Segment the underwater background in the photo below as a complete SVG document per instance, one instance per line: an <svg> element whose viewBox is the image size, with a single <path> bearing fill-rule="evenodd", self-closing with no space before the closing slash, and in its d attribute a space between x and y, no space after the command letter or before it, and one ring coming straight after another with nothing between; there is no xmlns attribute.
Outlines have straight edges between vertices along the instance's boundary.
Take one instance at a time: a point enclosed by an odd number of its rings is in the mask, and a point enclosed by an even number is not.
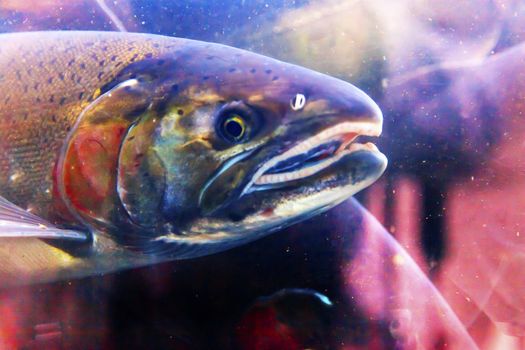
<svg viewBox="0 0 525 350"><path fill-rule="evenodd" d="M294 63L349 81L368 93L383 110L385 124L379 147L389 158L389 169L380 181L351 200L318 217L255 242L217 255L77 280L0 290L0 348L11 349L492 349L525 349L525 276L524 272L525 181L524 102L525 72L525 2L516 0L431 1L427 0L263 1L165 1L53 0L31 1L0 0L0 32L51 30L94 30L144 32L224 43Z"/></svg>

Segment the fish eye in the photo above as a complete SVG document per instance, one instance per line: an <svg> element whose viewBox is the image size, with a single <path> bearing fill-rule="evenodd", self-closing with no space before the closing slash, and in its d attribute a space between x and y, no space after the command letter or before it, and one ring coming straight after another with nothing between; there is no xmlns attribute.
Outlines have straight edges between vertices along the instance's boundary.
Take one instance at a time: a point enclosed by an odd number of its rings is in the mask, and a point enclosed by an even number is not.
<svg viewBox="0 0 525 350"><path fill-rule="evenodd" d="M227 118L224 122L223 126L225 134L232 138L232 139L236 141L242 138L244 134L246 129L246 125L244 120L238 115L233 114Z"/></svg>
<svg viewBox="0 0 525 350"><path fill-rule="evenodd" d="M245 118L239 113L228 113L224 118L221 124L221 134L229 141L233 143L241 142L246 134L247 122Z"/></svg>
<svg viewBox="0 0 525 350"><path fill-rule="evenodd" d="M247 142L258 133L263 125L261 110L246 104L242 101L231 101L233 102L226 103L218 109L215 119L215 130L219 137L231 144L237 144Z"/></svg>

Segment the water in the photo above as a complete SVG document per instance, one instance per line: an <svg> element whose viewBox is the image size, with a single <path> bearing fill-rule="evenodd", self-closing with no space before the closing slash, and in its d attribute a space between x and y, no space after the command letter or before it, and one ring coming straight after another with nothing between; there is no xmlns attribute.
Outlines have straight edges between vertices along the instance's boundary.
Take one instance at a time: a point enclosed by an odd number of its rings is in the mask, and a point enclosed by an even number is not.
<svg viewBox="0 0 525 350"><path fill-rule="evenodd" d="M389 168L381 181L356 196L366 209L353 199L320 216L254 242L216 255L81 279L6 289L1 292L0 348L59 349L97 348L216 349L515 349L523 348L525 295L522 272L524 223L523 214L523 103L523 5L521 1L498 3L478 0L458 3L405 0L394 3L387 1L324 1L187 2L174 4L168 1L19 2L11 1L0 3L0 32L47 30L120 30L145 32L218 42L247 49L304 66L354 83L377 101L384 113L384 132L379 145L389 158Z"/></svg>

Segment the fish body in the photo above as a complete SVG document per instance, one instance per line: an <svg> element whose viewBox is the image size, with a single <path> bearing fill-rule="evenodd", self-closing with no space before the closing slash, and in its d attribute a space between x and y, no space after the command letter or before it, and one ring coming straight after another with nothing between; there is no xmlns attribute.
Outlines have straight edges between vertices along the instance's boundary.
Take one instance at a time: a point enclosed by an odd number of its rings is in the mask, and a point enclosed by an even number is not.
<svg viewBox="0 0 525 350"><path fill-rule="evenodd" d="M211 254L252 240L327 210L374 181L384 170L387 160L373 145L354 142L358 135L379 136L383 117L374 102L354 86L322 74L245 51L217 44L144 34L97 32L36 32L0 35L0 148L0 262L0 281L31 282L76 277L169 260Z"/></svg>

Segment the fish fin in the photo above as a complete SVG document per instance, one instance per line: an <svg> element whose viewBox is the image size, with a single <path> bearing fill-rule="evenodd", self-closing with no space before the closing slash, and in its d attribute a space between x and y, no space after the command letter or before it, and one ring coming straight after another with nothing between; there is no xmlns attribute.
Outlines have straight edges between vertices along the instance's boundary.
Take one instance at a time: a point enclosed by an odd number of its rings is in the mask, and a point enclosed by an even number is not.
<svg viewBox="0 0 525 350"><path fill-rule="evenodd" d="M83 241L89 240L88 234L78 231L63 229L57 227L43 219L17 206L6 199L0 196L0 238L26 238L31 237L35 238L64 240Z"/></svg>

